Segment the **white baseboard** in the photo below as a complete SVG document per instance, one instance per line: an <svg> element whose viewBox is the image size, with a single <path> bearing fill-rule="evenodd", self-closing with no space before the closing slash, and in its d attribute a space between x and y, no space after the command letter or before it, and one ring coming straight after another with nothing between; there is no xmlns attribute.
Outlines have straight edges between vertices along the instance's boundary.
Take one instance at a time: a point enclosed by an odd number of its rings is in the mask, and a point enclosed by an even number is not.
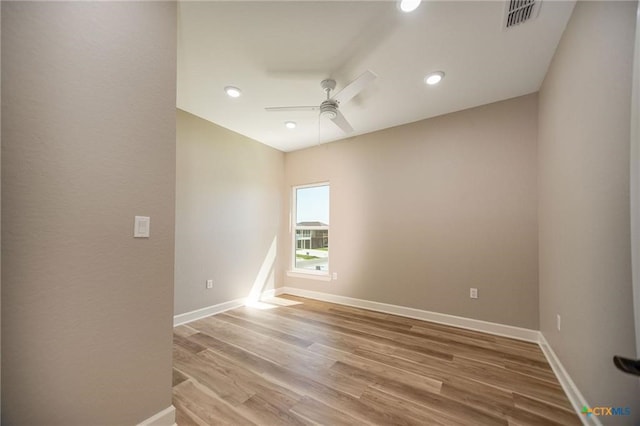
<svg viewBox="0 0 640 426"><path fill-rule="evenodd" d="M575 384L549 344L542 333L538 331L539 335L539 345L562 387L573 407L585 426L602 426L601 421L595 416L587 416L581 413L581 409L585 406L589 407L589 405L584 397Z"/></svg>
<svg viewBox="0 0 640 426"><path fill-rule="evenodd" d="M366 309L422 320L478 331L535 343L539 342L539 332L534 330L451 315L395 305L342 296L290 287L283 287L275 289L276 294L281 294L285 293L297 296Z"/></svg>
<svg viewBox="0 0 640 426"><path fill-rule="evenodd" d="M267 290L262 292L261 297L262 298L274 297L278 295L283 294L283 288L281 287L282 288L278 288Z"/></svg>
<svg viewBox="0 0 640 426"><path fill-rule="evenodd" d="M176 326L188 323L199 319L243 306L246 302L246 298L240 298L196 310L174 316L173 326Z"/></svg>
<svg viewBox="0 0 640 426"><path fill-rule="evenodd" d="M175 407L172 405L167 408L159 412L138 424L137 426L176 426L175 419Z"/></svg>

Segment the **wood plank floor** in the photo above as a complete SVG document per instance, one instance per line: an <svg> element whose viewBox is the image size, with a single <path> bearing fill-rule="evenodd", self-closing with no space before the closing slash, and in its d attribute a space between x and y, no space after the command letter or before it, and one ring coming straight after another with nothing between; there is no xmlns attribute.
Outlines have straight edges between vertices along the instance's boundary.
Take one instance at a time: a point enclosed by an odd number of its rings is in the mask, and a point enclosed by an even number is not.
<svg viewBox="0 0 640 426"><path fill-rule="evenodd" d="M581 425L538 345L442 325L286 295L268 300L265 306L239 308L174 328L174 368L173 401L179 426L224 424L235 425L365 424L428 425Z"/></svg>

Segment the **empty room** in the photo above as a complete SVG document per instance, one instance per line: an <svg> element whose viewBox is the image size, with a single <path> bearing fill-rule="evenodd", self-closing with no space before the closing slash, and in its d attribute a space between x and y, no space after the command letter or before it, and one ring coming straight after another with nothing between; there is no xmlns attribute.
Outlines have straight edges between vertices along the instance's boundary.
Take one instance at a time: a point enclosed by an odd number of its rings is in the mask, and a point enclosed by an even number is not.
<svg viewBox="0 0 640 426"><path fill-rule="evenodd" d="M636 425L640 423L640 52L637 1L561 1L539 0L451 1L137 1L1 2L1 137L1 419L5 425L493 425Z"/></svg>

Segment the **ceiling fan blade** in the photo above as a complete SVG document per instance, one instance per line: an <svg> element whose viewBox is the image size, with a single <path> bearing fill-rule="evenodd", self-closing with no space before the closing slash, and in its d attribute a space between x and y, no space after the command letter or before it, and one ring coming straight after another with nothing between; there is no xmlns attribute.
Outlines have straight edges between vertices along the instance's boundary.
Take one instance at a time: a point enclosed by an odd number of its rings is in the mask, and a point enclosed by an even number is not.
<svg viewBox="0 0 640 426"><path fill-rule="evenodd" d="M285 112L292 111L315 111L319 110L319 106L291 106L289 107L266 107L265 109L266 111L275 112L281 111Z"/></svg>
<svg viewBox="0 0 640 426"><path fill-rule="evenodd" d="M377 78L376 74L369 70L365 72L353 81L332 98L340 103L347 102L359 93L370 83Z"/></svg>
<svg viewBox="0 0 640 426"><path fill-rule="evenodd" d="M336 117L331 120L344 132L347 133L351 133L355 130L353 128L346 119L342 113L338 110L336 110Z"/></svg>

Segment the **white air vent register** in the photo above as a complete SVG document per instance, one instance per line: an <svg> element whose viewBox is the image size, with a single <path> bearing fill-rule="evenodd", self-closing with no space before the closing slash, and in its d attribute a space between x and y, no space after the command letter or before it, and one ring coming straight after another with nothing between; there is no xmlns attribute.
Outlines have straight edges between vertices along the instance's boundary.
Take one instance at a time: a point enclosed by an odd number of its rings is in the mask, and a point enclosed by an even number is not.
<svg viewBox="0 0 640 426"><path fill-rule="evenodd" d="M506 2L505 15L503 26L504 29L509 29L518 25L536 18L539 12L542 0L509 0Z"/></svg>

